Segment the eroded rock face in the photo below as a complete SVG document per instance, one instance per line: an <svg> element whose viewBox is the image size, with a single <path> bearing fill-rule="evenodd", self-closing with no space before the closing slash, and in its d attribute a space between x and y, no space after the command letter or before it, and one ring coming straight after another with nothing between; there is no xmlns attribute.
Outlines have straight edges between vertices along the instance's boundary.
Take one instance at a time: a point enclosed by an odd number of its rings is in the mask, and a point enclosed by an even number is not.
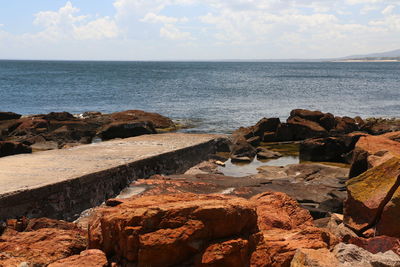
<svg viewBox="0 0 400 267"><path fill-rule="evenodd" d="M368 135L360 137L356 145L353 154L353 158L351 167L350 172L350 177L355 177L368 170L382 163L393 155L396 156L400 156L400 143L396 141L391 140L385 136L375 136ZM383 158L383 157L387 157L383 160L378 160Z"/></svg>
<svg viewBox="0 0 400 267"><path fill-rule="evenodd" d="M47 219L36 219L34 220L25 220L21 221L15 220L8 222L10 226L6 228L4 232L0 237L0 266L18 266L22 263L26 263L29 266L46 266L50 263L70 256L76 254L85 249L87 244L84 231L78 229L74 224L70 223Z"/></svg>
<svg viewBox="0 0 400 267"><path fill-rule="evenodd" d="M188 262L195 263L199 258L206 263L219 262L214 255L215 260L211 260L210 252L219 251L220 247L251 253L246 247L251 235L257 232L257 215L251 203L243 199L209 195L178 194L180 195L170 195L148 196L124 200L121 205L99 209L90 224L89 235L89 248L97 248L103 250L108 256L117 258L119 261L138 262L139 266L168 266ZM224 243L211 247L221 239L231 240L230 244ZM232 255L228 251L226 255ZM241 240L236 239L241 236Z"/></svg>
<svg viewBox="0 0 400 267"><path fill-rule="evenodd" d="M167 117L161 115L157 113L146 112L141 110L128 110L126 111L118 112L110 114L111 119L114 121L146 121L151 122L154 126L155 128L159 128L163 129L168 128L174 128L176 127L172 120Z"/></svg>
<svg viewBox="0 0 400 267"><path fill-rule="evenodd" d="M284 193L278 192L266 192L255 196L250 199L251 202L255 203L258 217L258 225L261 230L270 230L274 228L289 230L307 226L313 226L313 219L308 211L300 207L300 206L295 200Z"/></svg>
<svg viewBox="0 0 400 267"><path fill-rule="evenodd" d="M384 253L373 254L367 251L360 247L356 246L352 244L339 243L333 251L334 256L340 261L338 266L349 267L353 266L356 267L363 267L384 266L391 267L400 266L400 256L396 254L392 251L388 251Z"/></svg>
<svg viewBox="0 0 400 267"><path fill-rule="evenodd" d="M315 139L310 139L303 141L300 145L300 160L304 161L335 162L350 163L351 159L349 153L354 149L356 144L360 137L366 134L352 134L348 135L339 137L331 137Z"/></svg>
<svg viewBox="0 0 400 267"><path fill-rule="evenodd" d="M348 181L347 185L348 197L345 203L344 212L345 223L360 234L370 228L376 228L376 234L400 237L400 209L399 205L400 201L400 158L394 157L393 158L378 166L367 171L359 176Z"/></svg>
<svg viewBox="0 0 400 267"><path fill-rule="evenodd" d="M327 249L323 248L324 249L298 249L292 261L291 262L290 267L335 267L339 266L339 262L337 258Z"/></svg>
<svg viewBox="0 0 400 267"><path fill-rule="evenodd" d="M48 267L102 267L106 267L108 266L108 262L106 257L104 253L100 250L94 249L90 249L92 250L85 250L80 253L80 255L75 255L59 260L48 265Z"/></svg>

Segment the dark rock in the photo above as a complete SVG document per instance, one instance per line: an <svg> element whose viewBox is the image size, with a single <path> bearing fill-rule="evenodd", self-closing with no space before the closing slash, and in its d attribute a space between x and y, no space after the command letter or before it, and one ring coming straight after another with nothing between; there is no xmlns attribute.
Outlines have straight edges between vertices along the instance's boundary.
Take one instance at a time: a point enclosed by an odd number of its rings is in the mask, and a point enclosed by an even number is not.
<svg viewBox="0 0 400 267"><path fill-rule="evenodd" d="M258 148L257 149L257 158L260 159L273 159L277 158L282 157L282 154L278 152L272 151L265 148L260 147Z"/></svg>
<svg viewBox="0 0 400 267"><path fill-rule="evenodd" d="M134 122L114 122L107 125L98 132L98 136L102 138L102 140L108 140L116 138L125 138L137 136L147 134L153 134L157 133L152 123L147 121L138 121Z"/></svg>
<svg viewBox="0 0 400 267"><path fill-rule="evenodd" d="M21 116L22 115L11 112L0 112L0 121L7 120L19 119Z"/></svg>
<svg viewBox="0 0 400 267"><path fill-rule="evenodd" d="M18 154L27 153L31 153L32 151L33 150L29 147L23 144L18 142L8 141L0 141L0 157L8 156Z"/></svg>
<svg viewBox="0 0 400 267"><path fill-rule="evenodd" d="M336 122L336 126L334 130L333 131L334 133L338 133L345 134L354 132L360 130L360 129L358 125L355 120L349 117L337 117L335 118Z"/></svg>
<svg viewBox="0 0 400 267"><path fill-rule="evenodd" d="M313 111L302 109L295 109L290 112L290 116L289 119L295 117L299 117L310 121L319 122L321 118L325 116L325 114L320 111Z"/></svg>
<svg viewBox="0 0 400 267"><path fill-rule="evenodd" d="M172 120L167 117L161 115L157 113L153 113L147 112L140 110L128 110L126 111L118 112L110 114L110 116L113 121L122 122L128 122L145 121L150 122L153 126L155 128L159 128L163 129L168 128L174 128L176 127Z"/></svg>
<svg viewBox="0 0 400 267"><path fill-rule="evenodd" d="M248 143L255 147L259 145L261 141L261 140L260 136L256 136L252 137L248 139L247 140Z"/></svg>
<svg viewBox="0 0 400 267"><path fill-rule="evenodd" d="M335 162L349 163L347 155L354 149L355 145L362 134L357 135L349 135L337 137L331 137L315 139L310 139L303 141L300 145L300 160L303 161Z"/></svg>
<svg viewBox="0 0 400 267"><path fill-rule="evenodd" d="M52 112L48 114L43 116L43 119L50 121L51 120L64 121L68 121L76 119L73 115L67 112Z"/></svg>
<svg viewBox="0 0 400 267"><path fill-rule="evenodd" d="M245 140L242 138L236 139L232 147L231 154L231 158L232 156L239 157L245 157L254 158L256 154L256 149Z"/></svg>
<svg viewBox="0 0 400 267"><path fill-rule="evenodd" d="M278 127L281 123L279 118L263 118L254 126L253 130L254 136L258 136L261 138L263 138L265 132L275 132Z"/></svg>

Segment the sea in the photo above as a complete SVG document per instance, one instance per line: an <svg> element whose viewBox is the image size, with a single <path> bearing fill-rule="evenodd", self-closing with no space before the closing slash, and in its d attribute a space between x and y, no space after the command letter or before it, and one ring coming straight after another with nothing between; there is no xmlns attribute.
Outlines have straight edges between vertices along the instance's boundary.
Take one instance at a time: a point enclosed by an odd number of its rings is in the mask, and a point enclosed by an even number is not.
<svg viewBox="0 0 400 267"><path fill-rule="evenodd" d="M386 117L400 117L400 62L394 62L192 62L117 62L95 61L15 61L1 60L0 65L0 111L11 111L25 115L47 113L55 111L65 111L75 114L92 111L107 113L132 109L138 109L162 114L180 122L191 126L188 132L229 133L241 126L253 125L263 117L278 117L285 121L292 109L300 108L330 112L337 116Z"/></svg>

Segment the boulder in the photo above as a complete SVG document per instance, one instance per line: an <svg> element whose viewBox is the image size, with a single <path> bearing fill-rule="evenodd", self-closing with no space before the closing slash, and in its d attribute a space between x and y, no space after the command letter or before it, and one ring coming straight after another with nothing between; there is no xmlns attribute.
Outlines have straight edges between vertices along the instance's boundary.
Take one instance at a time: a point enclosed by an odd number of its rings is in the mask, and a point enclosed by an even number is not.
<svg viewBox="0 0 400 267"><path fill-rule="evenodd" d="M161 115L157 113L153 113L147 112L140 110L128 110L126 111L118 112L110 114L112 121L119 122L143 121L145 121L150 122L155 128L166 129L164 128L169 128L173 129L176 128L176 127L173 121L167 117Z"/></svg>
<svg viewBox="0 0 400 267"><path fill-rule="evenodd" d="M261 138L263 138L265 132L275 132L281 123L279 118L263 118L254 126L253 131L254 136L258 136Z"/></svg>
<svg viewBox="0 0 400 267"><path fill-rule="evenodd" d="M348 227L352 228L359 234L375 226L377 235L386 235L400 237L400 228L397 226L400 225L400 208L398 204L400 200L400 158L394 156L393 158L378 166L371 169L357 177L352 179L347 182L348 197L344 205L344 221Z"/></svg>
<svg viewBox="0 0 400 267"><path fill-rule="evenodd" d="M60 121L68 121L76 119L73 115L67 112L52 112L46 115L42 116L42 118L49 121L53 120Z"/></svg>
<svg viewBox="0 0 400 267"><path fill-rule="evenodd" d="M260 147L256 149L257 153L257 158L260 159L274 159L279 158L283 156L281 153L266 149L267 148Z"/></svg>
<svg viewBox="0 0 400 267"><path fill-rule="evenodd" d="M241 137L237 139L236 139L233 144L231 150L231 158L234 159L234 158L247 157L251 160L250 161L255 157L256 153L256 149L243 138Z"/></svg>
<svg viewBox="0 0 400 267"><path fill-rule="evenodd" d="M304 227L291 230L275 229L262 232L262 240L257 244L256 251L252 254L251 261L251 266L270 266L274 267L289 266L296 253L297 249L326 249L328 250L332 248L339 242L337 238L329 232L325 230L313 227Z"/></svg>
<svg viewBox="0 0 400 267"><path fill-rule="evenodd" d="M353 244L366 250L373 254L376 254L380 252L392 251L399 255L400 255L400 239L398 238L391 237L385 236L377 236L369 238L364 238L356 236L352 236L346 243Z"/></svg>
<svg viewBox="0 0 400 267"><path fill-rule="evenodd" d="M290 112L290 116L289 118L297 117L304 118L302 119L313 121L318 123L322 117L323 118L325 115L325 113L323 113L320 111L313 111L302 109L295 109Z"/></svg>
<svg viewBox="0 0 400 267"><path fill-rule="evenodd" d="M23 144L18 142L8 141L0 141L0 157L8 156L17 154L30 153L32 152L32 149L29 147Z"/></svg>
<svg viewBox="0 0 400 267"><path fill-rule="evenodd" d="M288 120L292 118L297 117L301 118L305 120L312 121L318 124L324 128L325 130L329 131L335 127L336 125L335 117L330 113L323 113L320 111L313 111L301 109L295 109L290 112L290 116Z"/></svg>
<svg viewBox="0 0 400 267"><path fill-rule="evenodd" d="M10 120L19 119L21 116L22 115L11 112L0 112L0 121Z"/></svg>
<svg viewBox="0 0 400 267"><path fill-rule="evenodd" d="M328 136L328 132L324 128L314 121L306 120L300 117L290 117L285 124L281 124L277 129L275 137L275 141L293 141L304 140L310 138L324 137Z"/></svg>
<svg viewBox="0 0 400 267"><path fill-rule="evenodd" d="M379 266L392 267L396 267L400 266L400 256L396 254L392 251L388 251L384 253L378 252L380 253L374 254L367 251L360 247L356 246L352 244L348 244L340 243L334 249L332 253L337 258L339 262L338 266L349 267L374 267Z"/></svg>
<svg viewBox="0 0 400 267"><path fill-rule="evenodd" d="M108 140L116 138L126 138L131 137L148 134L153 134L157 133L152 123L148 121L144 121L128 122L114 122L107 125L100 130L97 134L102 140Z"/></svg>
<svg viewBox="0 0 400 267"><path fill-rule="evenodd" d="M385 133L392 132L400 131L400 120L396 119L373 118L372 118L368 119L367 119L365 124L363 125L361 129L366 132L372 135L380 135Z"/></svg>
<svg viewBox="0 0 400 267"><path fill-rule="evenodd" d="M330 137L314 139L309 139L304 141L300 143L300 154L299 156L301 161L308 161L331 162L350 163L348 155L354 149L355 145L359 139L364 134L353 134L337 137Z"/></svg>
<svg viewBox="0 0 400 267"><path fill-rule="evenodd" d="M389 139L384 136L376 136L367 135L360 137L355 146L353 153L353 157L349 177L355 177L368 170L369 169L382 163L382 161L376 159L383 157L388 152L392 155L396 156L400 156L400 143ZM383 161L392 157L387 155L386 156Z"/></svg>
<svg viewBox="0 0 400 267"><path fill-rule="evenodd" d="M80 253L80 255L74 255L54 262L48 265L48 267L72 267L70 266L77 267L108 267L108 262L105 254L101 250L93 249L88 249L90 250L85 250Z"/></svg>
<svg viewBox="0 0 400 267"><path fill-rule="evenodd" d="M11 227L8 227L1 236L0 249L0 266L22 266L19 264L25 264L25 266L46 266L53 262L76 254L85 249L87 244L84 232L76 227L73 227L71 223L62 223L63 227L68 229L60 229L55 222L42 220L40 225L26 227L23 225L30 222L16 221L16 228L22 232L17 231Z"/></svg>
<svg viewBox="0 0 400 267"><path fill-rule="evenodd" d="M360 130L360 129L355 119L348 117L335 117L336 123L336 125L332 132L336 133L345 134L354 132Z"/></svg>
<svg viewBox="0 0 400 267"><path fill-rule="evenodd" d="M278 192L266 192L255 196L250 199L256 206L258 218L258 225L261 230L270 230L274 228L289 230L313 225L313 219L308 211L302 208L295 200L284 193Z"/></svg>
<svg viewBox="0 0 400 267"><path fill-rule="evenodd" d="M221 262L229 263L233 259L243 259L250 256L251 250L245 251L251 235L258 232L256 212L249 201L239 198L232 198L221 196L211 195L178 194L176 195L167 195L147 196L123 200L121 204L114 207L106 207L98 209L89 224L89 248L101 249L108 255L112 255L121 260L131 263L138 262L138 266L168 266L186 263L193 264L199 258L210 264ZM229 242L220 244L221 238ZM218 253L220 249L224 249L224 253Z"/></svg>
<svg viewBox="0 0 400 267"><path fill-rule="evenodd" d="M322 249L306 249L302 248L297 250L295 255L293 259L290 264L290 267L335 267L339 266L339 262L337 258L329 250L324 248Z"/></svg>

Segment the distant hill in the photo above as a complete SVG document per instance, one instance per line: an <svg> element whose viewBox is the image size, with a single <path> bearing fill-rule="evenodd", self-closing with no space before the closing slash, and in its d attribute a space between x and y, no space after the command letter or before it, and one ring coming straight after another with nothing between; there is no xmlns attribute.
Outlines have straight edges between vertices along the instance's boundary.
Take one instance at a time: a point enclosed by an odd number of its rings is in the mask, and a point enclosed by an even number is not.
<svg viewBox="0 0 400 267"><path fill-rule="evenodd" d="M386 52L376 53L361 55L356 55L348 56L340 59L346 60L347 59L400 59L400 49L398 49L396 50Z"/></svg>

